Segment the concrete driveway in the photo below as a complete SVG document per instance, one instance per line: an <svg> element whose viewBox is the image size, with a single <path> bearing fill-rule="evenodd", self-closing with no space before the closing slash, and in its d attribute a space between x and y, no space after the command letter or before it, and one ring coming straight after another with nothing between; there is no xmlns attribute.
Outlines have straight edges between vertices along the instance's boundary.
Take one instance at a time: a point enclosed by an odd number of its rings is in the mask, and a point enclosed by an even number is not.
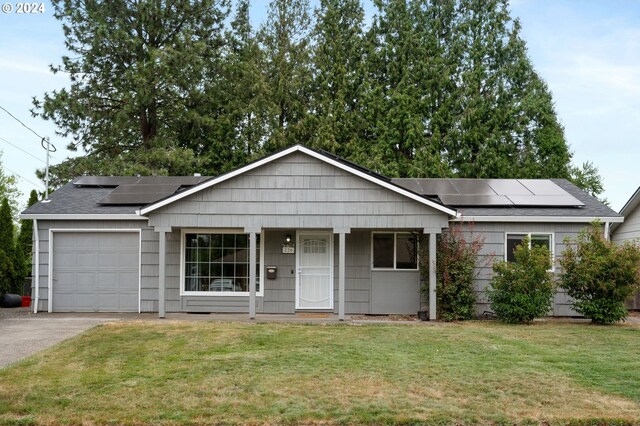
<svg viewBox="0 0 640 426"><path fill-rule="evenodd" d="M10 312L0 312L0 337L3 343L0 347L0 369L35 353L81 333L95 326L106 322L133 319L142 319L139 314L52 314L48 313L28 314L28 312L21 311L17 310Z"/></svg>

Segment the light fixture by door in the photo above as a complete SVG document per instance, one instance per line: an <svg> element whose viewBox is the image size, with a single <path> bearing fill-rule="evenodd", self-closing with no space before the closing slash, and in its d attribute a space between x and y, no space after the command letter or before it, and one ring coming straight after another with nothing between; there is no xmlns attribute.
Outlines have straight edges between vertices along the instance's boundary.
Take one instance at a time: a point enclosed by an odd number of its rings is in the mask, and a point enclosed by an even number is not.
<svg viewBox="0 0 640 426"><path fill-rule="evenodd" d="M286 234L285 238L285 242L288 243L290 243L292 238L290 234Z"/></svg>

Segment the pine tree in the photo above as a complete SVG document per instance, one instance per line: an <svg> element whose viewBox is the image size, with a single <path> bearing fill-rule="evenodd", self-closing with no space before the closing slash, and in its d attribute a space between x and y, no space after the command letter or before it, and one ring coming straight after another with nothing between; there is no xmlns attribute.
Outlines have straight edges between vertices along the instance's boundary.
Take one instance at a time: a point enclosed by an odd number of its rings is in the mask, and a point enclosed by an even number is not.
<svg viewBox="0 0 640 426"><path fill-rule="evenodd" d="M460 130L456 139L451 139L445 148L450 167L457 176L479 178L520 178L568 177L571 155L564 139L563 130L557 119L548 88L535 71L527 55L525 43L520 36L520 23L510 17L506 0L460 0L456 30L459 34L463 53L456 77L459 93L459 115L456 125Z"/></svg>
<svg viewBox="0 0 640 426"><path fill-rule="evenodd" d="M269 90L271 117L269 137L264 146L267 153L290 145L308 140L308 136L304 131L304 121L308 112L311 72L309 42L310 24L308 0L273 0L270 4L266 21L260 29L259 39L266 58L265 68Z"/></svg>
<svg viewBox="0 0 640 426"><path fill-rule="evenodd" d="M443 133L450 122L444 109L449 98L456 93L450 79L452 63L449 51L453 10L452 2L396 1L377 1L378 13L367 36L368 45L367 54L368 69L364 104L366 121L369 130L366 137L368 152L363 151L361 157L379 171L390 176L442 176L448 174L448 169L441 156L441 141Z"/></svg>
<svg viewBox="0 0 640 426"><path fill-rule="evenodd" d="M316 24L313 31L313 67L314 73L312 94L309 108L311 112L307 123L311 147L327 150L341 156L350 156L352 151L356 150L360 144L359 135L362 124L360 110L364 69L364 35L363 30L364 12L359 0L322 0L316 12Z"/></svg>

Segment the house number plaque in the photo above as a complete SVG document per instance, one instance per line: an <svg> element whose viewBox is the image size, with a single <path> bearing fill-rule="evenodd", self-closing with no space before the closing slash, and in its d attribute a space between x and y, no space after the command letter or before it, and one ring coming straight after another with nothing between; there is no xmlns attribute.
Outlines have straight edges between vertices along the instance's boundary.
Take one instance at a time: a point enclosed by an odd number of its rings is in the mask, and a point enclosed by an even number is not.
<svg viewBox="0 0 640 426"><path fill-rule="evenodd" d="M292 244L283 244L282 247L282 254L295 254L295 246Z"/></svg>

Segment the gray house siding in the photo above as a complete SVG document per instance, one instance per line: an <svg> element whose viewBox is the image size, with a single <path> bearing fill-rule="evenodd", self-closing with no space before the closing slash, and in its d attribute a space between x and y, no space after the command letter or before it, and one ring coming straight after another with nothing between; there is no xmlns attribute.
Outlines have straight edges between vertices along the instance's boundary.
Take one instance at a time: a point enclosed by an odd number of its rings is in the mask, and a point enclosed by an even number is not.
<svg viewBox="0 0 640 426"><path fill-rule="evenodd" d="M264 265L262 265L261 280L264 286L264 295L256 297L256 313L295 313L296 259L295 254L282 254L281 246L288 233L295 242L296 230L265 230L262 235L264 236ZM345 312L349 314L371 314L370 305L372 279L370 254L371 232L367 230L354 230L346 237L346 247ZM201 312L248 312L248 296L218 296L192 295L179 297L181 283L179 277L179 264L180 260L179 245L180 231L172 231L171 240L177 239L177 250L170 252L168 243L167 265L177 264L176 275L166 277L167 295L174 294L182 302L169 309L169 303L166 311ZM417 273L408 274L399 270L397 278L378 283L383 294L397 292L397 284L409 276L411 283L418 280ZM338 313L338 247L337 238L334 238L334 312ZM277 279L266 279L265 267L273 266L277 267ZM384 272L388 275L394 275L394 272ZM155 307L158 299L154 299ZM157 297L157 284L155 293Z"/></svg>
<svg viewBox="0 0 640 426"><path fill-rule="evenodd" d="M106 220L102 221L92 220L38 220L38 233L40 250L39 261L39 290L38 311L48 311L49 263L49 233L50 229L69 230L87 230L96 229L100 230L121 229L142 229L142 264L140 269L141 279L142 311L153 311L153 306L145 300L150 290L155 286L155 302L157 306L157 234L142 221L122 221ZM32 271L35 275L35 265Z"/></svg>
<svg viewBox="0 0 640 426"><path fill-rule="evenodd" d="M623 244L627 242L631 242L635 244L640 244L640 208L637 206L631 210L631 212L626 214L625 220L622 224L617 224L612 233L612 240L617 244ZM628 309L636 310L640 310L640 292L638 292L629 299L626 305Z"/></svg>
<svg viewBox="0 0 640 426"><path fill-rule="evenodd" d="M191 312L248 312L248 297L194 295L180 296L180 241L181 229L233 229L243 232L246 228L262 229L264 238L264 266L276 266L278 270L277 280L268 280L263 275L264 295L256 297L256 313L295 313L296 255L281 253L281 246L287 233L295 239L296 230L335 230L347 228L351 231L346 235L345 280L345 313L370 313L372 304L371 229L424 231L438 233L448 226L448 215L334 166L302 153L293 153L160 208L149 213L149 226L172 228L167 245L167 311L177 310ZM388 291L393 293L408 274L399 271L394 279L387 277L377 281L379 298ZM338 312L338 237L334 241L334 311ZM149 292L149 309L157 307L157 293ZM410 275L411 288L418 286L418 272ZM385 310L383 304L376 309Z"/></svg>
<svg viewBox="0 0 640 426"><path fill-rule="evenodd" d="M635 241L640 243L640 208L635 208L631 213L627 214L623 223L617 225L612 236L612 240L617 243L621 244L627 241Z"/></svg>
<svg viewBox="0 0 640 426"><path fill-rule="evenodd" d="M243 228L247 227L299 229L331 229L340 228L363 229L427 229L436 233L447 227L448 216L444 213L302 153L294 153L186 197L178 202L167 205L149 214L149 225L163 227L226 228Z"/></svg>
<svg viewBox="0 0 640 426"><path fill-rule="evenodd" d="M564 238L575 240L579 232L584 228L584 224L564 223L491 223L479 222L471 225L464 224L465 235L468 239L480 235L484 238L484 245L479 255L478 267L476 269L475 289L477 294L477 313L481 314L486 311L492 311L485 291L488 286L493 274L492 269L493 262L505 259L505 238L507 233L552 233L554 240L554 257L555 261L554 272L559 273L559 265L558 260L565 248ZM571 307L571 300L562 289L558 289L554 299L552 316L574 316L578 314Z"/></svg>

